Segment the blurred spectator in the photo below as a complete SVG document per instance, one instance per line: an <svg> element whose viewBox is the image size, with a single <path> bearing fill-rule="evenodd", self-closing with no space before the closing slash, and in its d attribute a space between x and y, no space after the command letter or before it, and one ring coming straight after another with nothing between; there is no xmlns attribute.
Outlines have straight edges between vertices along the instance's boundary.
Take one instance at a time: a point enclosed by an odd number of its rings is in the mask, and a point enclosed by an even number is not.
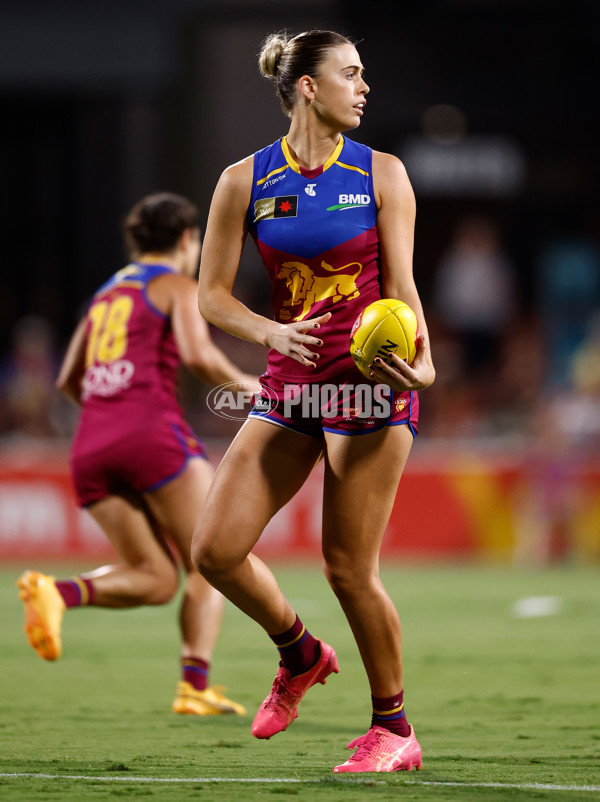
<svg viewBox="0 0 600 802"><path fill-rule="evenodd" d="M490 368L498 357L499 344L508 324L514 319L518 306L514 270L511 262L501 249L497 230L493 223L483 218L469 217L462 221L457 228L453 242L441 261L434 282L434 307L438 320L453 334L457 336L463 349L467 374L477 374Z"/></svg>
<svg viewBox="0 0 600 802"><path fill-rule="evenodd" d="M435 347L438 372L429 400L435 408L433 434L439 436L479 437L495 434L498 423L502 426L502 416L494 416L494 405L505 407L505 397L501 384L506 356L513 353L515 327L518 322L519 302L514 267L502 250L496 226L488 219L472 216L461 221L456 230L452 243L442 258L434 279L432 337Z"/></svg>
<svg viewBox="0 0 600 802"><path fill-rule="evenodd" d="M584 340L589 322L600 306L600 254L596 245L582 237L575 236L555 240L543 250L539 263L538 280L538 292L545 352L547 359L547 384L551 387L567 386L570 380L569 373L571 361L575 352Z"/></svg>
<svg viewBox="0 0 600 802"><path fill-rule="evenodd" d="M564 383L545 393L540 393L535 414L531 416L533 440L526 453L524 481L515 494L517 514L516 549L515 557L518 562L537 564L566 560L575 555L587 560L598 560L600 556L600 508L597 482L598 456L600 452L600 311L588 323L586 338L574 351L566 366Z"/></svg>
<svg viewBox="0 0 600 802"><path fill-rule="evenodd" d="M600 453L600 312L596 312L589 322L587 328L587 336L574 351L568 367L569 387L560 398L560 410L556 409L555 422L578 453L596 454Z"/></svg>
<svg viewBox="0 0 600 802"><path fill-rule="evenodd" d="M0 434L17 434L32 437L51 437L61 433L60 401L54 387L58 361L55 349L55 339L53 330L47 319L31 315L20 319L14 327L11 352L0 367Z"/></svg>
<svg viewBox="0 0 600 802"><path fill-rule="evenodd" d="M508 327L503 341L499 367L493 397L494 409L493 414L496 432L529 434L533 415L537 414L539 400L543 385L543 375L544 369L543 350L537 317L528 318L523 316Z"/></svg>

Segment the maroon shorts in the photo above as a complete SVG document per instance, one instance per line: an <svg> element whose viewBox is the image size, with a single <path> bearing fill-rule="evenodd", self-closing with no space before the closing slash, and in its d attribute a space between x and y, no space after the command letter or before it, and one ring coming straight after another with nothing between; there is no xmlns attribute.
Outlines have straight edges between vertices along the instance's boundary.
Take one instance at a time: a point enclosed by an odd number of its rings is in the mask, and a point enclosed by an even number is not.
<svg viewBox="0 0 600 802"><path fill-rule="evenodd" d="M325 381L309 383L288 383L264 373L260 379L262 389L260 396L255 397L248 417L262 419L308 436L321 437L325 431L345 435L357 435L369 433L390 426L407 424L415 437L417 433L419 405L417 392L397 392L384 385L369 382L356 369L352 368Z"/></svg>
<svg viewBox="0 0 600 802"><path fill-rule="evenodd" d="M207 458L204 445L186 422L171 415L156 419L145 429L123 434L112 439L107 438L100 449L85 451L85 432L79 431L71 454L71 472L76 495L80 506L88 506L127 487L139 492L152 492L175 478L183 471L189 458L196 457Z"/></svg>

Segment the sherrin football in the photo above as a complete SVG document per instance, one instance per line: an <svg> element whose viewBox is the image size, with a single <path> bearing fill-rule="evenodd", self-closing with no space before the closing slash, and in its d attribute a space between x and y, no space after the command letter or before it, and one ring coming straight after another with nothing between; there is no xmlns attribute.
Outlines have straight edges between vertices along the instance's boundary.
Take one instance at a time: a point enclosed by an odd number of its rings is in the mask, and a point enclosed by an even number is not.
<svg viewBox="0 0 600 802"><path fill-rule="evenodd" d="M382 299L372 303L359 314L352 327L350 341L350 352L358 369L369 379L370 367L376 356L389 363L391 359L391 354L395 354L409 364L414 360L416 353L416 341L418 334L418 323L415 313L407 304L395 299Z"/></svg>

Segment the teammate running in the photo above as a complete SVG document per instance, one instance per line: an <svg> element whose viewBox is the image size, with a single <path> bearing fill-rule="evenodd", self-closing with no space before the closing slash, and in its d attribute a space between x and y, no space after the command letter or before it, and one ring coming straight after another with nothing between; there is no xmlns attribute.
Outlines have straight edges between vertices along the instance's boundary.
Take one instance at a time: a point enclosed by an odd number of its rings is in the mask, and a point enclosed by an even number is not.
<svg viewBox="0 0 600 802"><path fill-rule="evenodd" d="M169 546L173 547L187 575L179 619L182 638L181 677L172 709L177 713L208 715L247 712L209 684L210 663L220 627L225 600L191 565L190 550L193 531L213 476L203 445L185 421L176 396L177 369L181 361L194 375L214 384L239 381L246 388L251 379L230 362L226 356L211 340L207 325L197 311L195 278L201 247L197 208L185 198L168 192L146 196L130 211L124 226L132 262L98 289L70 342L56 385L83 408L71 453L72 478L79 504L87 509L105 533L117 553L118 562L60 582L37 571L26 571L18 582L25 607L27 636L32 647L47 661L61 657L61 623L65 609L83 606L122 608L167 603L176 595L180 571Z"/></svg>

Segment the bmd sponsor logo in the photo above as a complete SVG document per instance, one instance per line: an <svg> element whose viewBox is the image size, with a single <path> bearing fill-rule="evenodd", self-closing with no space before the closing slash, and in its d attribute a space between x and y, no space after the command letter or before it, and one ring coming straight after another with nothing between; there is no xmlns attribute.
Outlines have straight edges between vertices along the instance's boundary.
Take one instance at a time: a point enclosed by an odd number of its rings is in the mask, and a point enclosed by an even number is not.
<svg viewBox="0 0 600 802"><path fill-rule="evenodd" d="M345 194L343 193L338 195L338 203L327 208L327 211L341 210L367 206L371 203L371 197L367 194Z"/></svg>

